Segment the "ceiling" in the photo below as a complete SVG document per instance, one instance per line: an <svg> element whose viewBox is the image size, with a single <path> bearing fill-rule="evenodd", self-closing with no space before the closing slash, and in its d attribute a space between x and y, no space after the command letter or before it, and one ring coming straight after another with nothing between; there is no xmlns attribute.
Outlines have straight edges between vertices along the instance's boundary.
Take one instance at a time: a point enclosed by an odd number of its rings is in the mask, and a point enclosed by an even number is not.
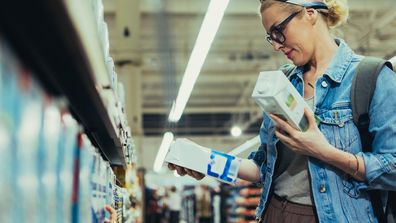
<svg viewBox="0 0 396 223"><path fill-rule="evenodd" d="M141 75L139 86L140 98L135 106L140 107L139 114L142 118L142 130L145 136L160 136L167 130L171 130L178 135L228 135L231 126L237 124L241 126L245 134L257 134L260 125L261 113L259 108L250 97L259 71L275 69L287 61L282 54L275 53L265 39L265 35L258 13L259 3L255 0L231 0L185 110L181 120L176 124L167 123L167 118L173 101L176 97L178 88L206 10L210 0L104 0L105 16L109 29L111 55L112 54L119 68L131 63ZM396 13L394 0L350 0L350 18L347 24L336 31L337 36L342 36L357 53L388 58L396 55L396 47L394 37L396 33ZM136 47L129 51L133 51L131 58L118 56L125 50L120 43L120 33L117 25L123 20L128 23L132 16L136 22L134 29L130 30L132 36L137 36ZM118 3L130 1L129 15L123 16ZM126 96L127 100L137 96L132 93Z"/></svg>

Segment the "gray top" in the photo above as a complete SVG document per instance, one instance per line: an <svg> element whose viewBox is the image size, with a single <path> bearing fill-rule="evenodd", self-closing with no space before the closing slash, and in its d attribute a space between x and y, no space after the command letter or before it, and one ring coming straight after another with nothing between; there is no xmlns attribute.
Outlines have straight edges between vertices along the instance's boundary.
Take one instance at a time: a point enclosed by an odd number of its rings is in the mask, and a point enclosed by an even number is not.
<svg viewBox="0 0 396 223"><path fill-rule="evenodd" d="M311 205L313 204L310 191L310 182L308 172L308 157L304 155L297 154L295 153L282 143L280 141L277 145L278 157L278 165L274 174L274 193L281 197L283 197L289 201L296 203L307 205ZM312 109L314 105L314 96L305 100Z"/></svg>

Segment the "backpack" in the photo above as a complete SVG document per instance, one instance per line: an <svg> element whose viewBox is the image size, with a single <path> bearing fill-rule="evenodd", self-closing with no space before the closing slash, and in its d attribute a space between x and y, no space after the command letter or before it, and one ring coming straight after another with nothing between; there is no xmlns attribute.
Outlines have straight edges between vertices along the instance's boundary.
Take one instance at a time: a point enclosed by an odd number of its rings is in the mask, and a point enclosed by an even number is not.
<svg viewBox="0 0 396 223"><path fill-rule="evenodd" d="M375 90L377 77L384 66L388 66L391 70L393 65L389 62L375 57L365 57L359 64L352 83L351 94L351 100L353 116L353 120L359 131L362 144L362 152L371 152L371 144L373 139L368 130L369 124L369 109L371 100ZM376 216L380 222L389 223L396 223L396 191L388 191L388 199L385 212L381 211L381 207L383 207L381 200L381 190L373 190L369 192L371 200Z"/></svg>
<svg viewBox="0 0 396 223"><path fill-rule="evenodd" d="M384 66L388 66L391 70L393 65L389 62L375 57L365 57L359 64L357 68L356 73L353 79L351 90L351 101L353 117L353 120L359 131L362 144L362 152L370 152L371 150L372 137L368 131L369 123L369 106L375 90L377 77ZM381 192L380 190L371 190L369 193L376 217L380 223L396 223L396 191L388 191L388 199L385 211L382 209ZM280 68L283 72L288 77L292 74L296 66L288 64Z"/></svg>

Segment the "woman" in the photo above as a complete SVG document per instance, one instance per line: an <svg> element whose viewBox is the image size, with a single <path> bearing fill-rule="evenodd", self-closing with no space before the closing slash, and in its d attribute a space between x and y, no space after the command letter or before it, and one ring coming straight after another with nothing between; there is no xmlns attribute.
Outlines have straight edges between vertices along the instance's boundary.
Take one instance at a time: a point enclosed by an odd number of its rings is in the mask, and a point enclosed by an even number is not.
<svg viewBox="0 0 396 223"><path fill-rule="evenodd" d="M374 137L372 153L362 153L359 133L353 122L350 98L351 84L358 64L362 57L355 54L342 39L333 39L330 33L330 29L344 22L349 14L345 1L338 0L318 1L288 1L262 0L260 9L263 25L268 35L267 40L273 46L274 50L285 54L297 67L289 78L292 83L311 107L320 122L319 127L315 122L315 116L306 110L305 114L309 122L309 129L304 132L297 131L281 119L273 115L264 115L263 123L260 131L261 147L251 154L248 160L243 160L238 177L255 182L260 182L263 186L263 191L257 211L257 219L262 222L377 222L367 190L372 189L394 190L396 186L396 117L396 103L386 96L396 93L396 75L388 68L383 68L377 81L376 88L370 107L370 132ZM198 179L203 176L177 166L170 166L171 170L176 168L179 174L188 174Z"/></svg>

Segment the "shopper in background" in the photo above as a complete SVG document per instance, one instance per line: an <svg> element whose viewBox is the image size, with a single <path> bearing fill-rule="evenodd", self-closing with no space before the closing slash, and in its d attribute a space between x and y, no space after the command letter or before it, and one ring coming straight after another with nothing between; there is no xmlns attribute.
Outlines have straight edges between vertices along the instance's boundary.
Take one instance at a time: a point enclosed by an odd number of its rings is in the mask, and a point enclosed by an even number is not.
<svg viewBox="0 0 396 223"><path fill-rule="evenodd" d="M147 211L147 222L150 223L159 223L161 222L162 208L162 203L158 194L158 192L155 188L151 193L151 197L149 199L149 203Z"/></svg>
<svg viewBox="0 0 396 223"><path fill-rule="evenodd" d="M309 122L309 129L304 132L297 131L284 121L273 115L264 115L263 123L260 132L261 146L249 156L249 160L243 160L239 173L240 178L263 184L263 193L256 213L259 222L378 222L368 193L370 189L396 190L396 102L388 97L396 94L396 74L390 69L384 66L377 80L375 92L370 105L370 123L369 130L373 137L372 152L363 153L358 130L352 119L352 111L350 99L352 80L362 56L356 55L342 39L334 39L330 33L332 28L346 21L348 14L347 1L337 0L299 0L292 1L262 0L260 11L268 42L273 46L274 50L285 54L297 67L289 77L291 82L305 99L320 120L319 127L316 123L314 115L306 110L305 114ZM203 178L201 174L170 164L170 169L176 169L179 175L188 174L198 179ZM387 196L385 192L383 198Z"/></svg>
<svg viewBox="0 0 396 223"><path fill-rule="evenodd" d="M161 223L169 223L170 214L169 205L169 189L167 188L165 188L165 192L161 199L162 201L162 212Z"/></svg>
<svg viewBox="0 0 396 223"><path fill-rule="evenodd" d="M172 186L170 189L168 202L168 206L170 211L170 218L169 223L179 223L180 216L181 204L182 201L180 193L177 190L175 186Z"/></svg>
<svg viewBox="0 0 396 223"><path fill-rule="evenodd" d="M211 196L208 185L201 185L201 189L197 195L196 204L197 209L196 213L198 220L199 223L211 223L212 215L212 207Z"/></svg>

